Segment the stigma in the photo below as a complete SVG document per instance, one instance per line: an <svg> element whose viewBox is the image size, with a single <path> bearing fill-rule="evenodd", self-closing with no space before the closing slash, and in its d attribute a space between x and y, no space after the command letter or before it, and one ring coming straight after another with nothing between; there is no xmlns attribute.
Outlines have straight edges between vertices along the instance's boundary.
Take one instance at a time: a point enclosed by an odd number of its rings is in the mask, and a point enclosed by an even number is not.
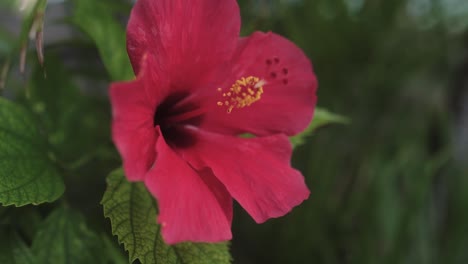
<svg viewBox="0 0 468 264"><path fill-rule="evenodd" d="M223 92L222 95L224 100L216 102L218 106L227 108L227 113L231 113L233 109L238 108L243 108L251 105L256 102L260 100L263 93L263 87L266 83L266 81L253 76L243 77L238 80L231 86L227 92L224 92L222 88L216 89L220 92Z"/></svg>

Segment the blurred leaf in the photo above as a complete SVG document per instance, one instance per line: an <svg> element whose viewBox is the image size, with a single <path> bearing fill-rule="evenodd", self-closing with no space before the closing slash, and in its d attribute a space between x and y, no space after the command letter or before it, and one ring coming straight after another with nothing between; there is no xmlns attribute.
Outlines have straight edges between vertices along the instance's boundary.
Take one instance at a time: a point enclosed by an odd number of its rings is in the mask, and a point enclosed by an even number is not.
<svg viewBox="0 0 468 264"><path fill-rule="evenodd" d="M14 38L13 34L12 34L3 28L0 28L0 59L2 59L2 57L7 55L13 50L14 44ZM0 63L2 63L1 60Z"/></svg>
<svg viewBox="0 0 468 264"><path fill-rule="evenodd" d="M108 255L109 262L113 264L128 264L128 261L126 257L126 253L124 256L124 252L119 248L117 243L110 239L108 235L103 235L101 236L105 247L106 255Z"/></svg>
<svg viewBox="0 0 468 264"><path fill-rule="evenodd" d="M0 7L8 8L12 8L14 5L13 6L14 2L15 1L1 1L0 3Z"/></svg>
<svg viewBox="0 0 468 264"><path fill-rule="evenodd" d="M22 206L28 204L38 204L46 202L51 202L59 198L64 191L64 185L58 172L47 156L46 144L42 139L34 120L30 114L23 108L15 104L4 99L0 98L0 183L0 202L4 205L11 205Z"/></svg>
<svg viewBox="0 0 468 264"><path fill-rule="evenodd" d="M41 207L31 206L27 206L19 208L12 208L12 218L10 223L14 224L15 228L21 231L21 237L26 241L31 241L43 220L43 218L40 212Z"/></svg>
<svg viewBox="0 0 468 264"><path fill-rule="evenodd" d="M104 64L113 80L127 80L133 78L134 76L126 50L125 32L124 29L112 15L111 11L113 7L109 2L89 0L73 0L75 6L72 21L76 25L94 41L98 49Z"/></svg>
<svg viewBox="0 0 468 264"><path fill-rule="evenodd" d="M346 124L350 121L345 117L332 113L324 109L316 107L313 119L309 126L301 133L297 135L290 138L291 141L294 147L296 147L304 143L305 143L306 137L312 134L317 129L323 126L331 124Z"/></svg>
<svg viewBox="0 0 468 264"><path fill-rule="evenodd" d="M53 146L61 162L68 162L82 159L86 156L91 157L95 152L99 151L102 144L110 141L108 138L108 124L110 124L110 117L108 111L108 103L105 99L99 100L87 95L83 92L79 90L66 66L53 54L49 52L46 55L46 60L47 78L45 78L43 69L38 64L34 69L30 83L27 104L41 119L46 128L49 142Z"/></svg>
<svg viewBox="0 0 468 264"><path fill-rule="evenodd" d="M37 232L32 244L32 249L36 257L35 263L43 264L50 263L60 264L87 263L105 263L105 255L103 250L104 246L100 238L88 228L82 215L67 208L59 208L53 212L46 218Z"/></svg>
<svg viewBox="0 0 468 264"><path fill-rule="evenodd" d="M35 264L34 257L31 250L27 246L24 242L15 231L10 229L6 230L0 230L0 263L17 264Z"/></svg>
<svg viewBox="0 0 468 264"><path fill-rule="evenodd" d="M111 173L107 178L108 186L102 201L105 216L110 218L113 231L113 234L118 236L120 242L124 244L125 249L129 252L130 261L140 260L142 264L149 263L165 263L170 264L174 263L197 264L217 264L230 263L230 256L227 243L210 244L204 243L183 243L172 246L165 244L160 233L160 227L156 222L157 208L154 199L142 183L129 183L124 176L122 169L118 169Z"/></svg>

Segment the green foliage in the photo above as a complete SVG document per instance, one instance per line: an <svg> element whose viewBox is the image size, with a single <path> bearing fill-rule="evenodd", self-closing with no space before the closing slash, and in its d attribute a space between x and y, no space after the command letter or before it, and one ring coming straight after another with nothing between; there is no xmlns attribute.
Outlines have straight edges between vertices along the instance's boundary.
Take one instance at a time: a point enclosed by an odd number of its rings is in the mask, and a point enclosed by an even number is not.
<svg viewBox="0 0 468 264"><path fill-rule="evenodd" d="M39 131L32 115L23 108L11 102L0 98L0 183L0 203L4 205L11 205L22 206L28 204L38 204L46 202L52 202L61 196L64 191L64 186L59 173L49 158L46 143Z"/></svg>
<svg viewBox="0 0 468 264"><path fill-rule="evenodd" d="M32 250L35 256L35 263L41 264L52 263L60 264L97 263L105 263L106 257L103 251L104 245L99 237L88 228L82 215L67 208L59 208L48 216L39 228L34 238L32 245Z"/></svg>
<svg viewBox="0 0 468 264"><path fill-rule="evenodd" d="M1 59L12 51L14 47L14 38L11 33L1 28L0 29L0 59Z"/></svg>
<svg viewBox="0 0 468 264"><path fill-rule="evenodd" d="M90 36L98 49L104 64L112 80L127 80L133 78L134 75L125 48L125 33L123 28L112 15L110 11L115 10L115 6L111 2L103 1L97 2L93 0L74 0L74 13L72 19L73 23L79 27L84 32Z"/></svg>
<svg viewBox="0 0 468 264"><path fill-rule="evenodd" d="M105 147L98 143L109 142L108 134L110 119L110 114L105 112L107 109L107 101L92 96L97 91L90 91L89 95L79 89L69 70L63 62L58 59L56 54L52 52L46 52L45 57L45 69L38 64L33 68L32 77L28 87L27 97L24 103L37 115L47 132L49 144L53 147L56 156L64 163L76 162L86 157L93 157L100 152L105 151ZM86 153L85 157L82 153Z"/></svg>
<svg viewBox="0 0 468 264"><path fill-rule="evenodd" d="M294 147L296 147L305 143L307 139L307 137L314 133L318 128L328 125L333 124L346 124L350 121L344 117L330 112L324 109L317 107L315 111L313 119L309 126L301 133L297 135L290 138L291 141Z"/></svg>
<svg viewBox="0 0 468 264"><path fill-rule="evenodd" d="M212 244L196 243L183 243L172 246L165 244L161 236L160 231L161 227L156 223L157 207L154 199L142 183L129 183L124 176L122 169L118 169L111 173L107 178L108 187L104 195L102 202L105 216L110 218L113 231L113 234L118 236L120 242L124 244L125 248L129 253L131 263L137 259L143 263L165 263L170 264L175 263L198 264L217 264L230 263L230 256L227 243Z"/></svg>
<svg viewBox="0 0 468 264"><path fill-rule="evenodd" d="M8 9L18 6L18 1L0 1L1 16L6 15L0 28L0 94L9 100L0 99L0 204L16 206L0 207L0 263L128 263L126 249L132 263L230 263L229 246L236 263L315 263L320 264L415 263L463 264L468 262L468 181L465 158L453 151L465 142L453 136L464 123L461 108L466 91L467 66L459 70L461 64L467 64L468 7L460 1L384 0L238 0L242 13L242 34L246 35L255 30L274 31L290 39L305 51L311 59L320 84L318 95L320 105L310 126L301 134L291 139L295 148L293 165L302 172L311 191L311 197L286 216L258 226L242 209L234 213L232 245L224 244L211 245L187 243L171 246L164 244L156 221L157 205L142 183L128 183L120 169L108 176L107 192L104 175L122 164L109 136L111 115L106 92L110 80L128 80L134 77L125 49L125 24L131 5L129 0L107 0L37 1L29 12L13 15ZM38 63L29 38L40 30L45 17L44 68ZM24 76L17 75L18 63L28 57ZM112 226L102 215L102 208L99 204L103 194L102 204ZM325 108L343 114L346 118L327 112ZM79 29L83 34L72 33L72 27ZM62 9L67 11L56 20ZM124 245L118 248L117 239Z"/></svg>
<svg viewBox="0 0 468 264"><path fill-rule="evenodd" d="M17 264L37 264L31 251L17 233L13 230L6 230L2 229L0 232L0 263Z"/></svg>

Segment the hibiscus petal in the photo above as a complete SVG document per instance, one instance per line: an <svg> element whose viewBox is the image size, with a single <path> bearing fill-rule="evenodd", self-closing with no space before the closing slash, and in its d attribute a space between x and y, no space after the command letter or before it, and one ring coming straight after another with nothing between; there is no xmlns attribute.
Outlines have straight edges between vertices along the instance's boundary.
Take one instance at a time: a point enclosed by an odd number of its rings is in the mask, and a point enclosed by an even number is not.
<svg viewBox="0 0 468 264"><path fill-rule="evenodd" d="M193 147L179 150L195 168L202 168L208 166L219 180L225 185L228 191L254 219L257 223L261 223L270 218L283 216L309 196L309 191L300 172L290 167L290 160L292 153L291 145L287 137L281 134L266 137L252 138L248 139L222 135L194 129L192 133L196 139L196 143Z"/></svg>
<svg viewBox="0 0 468 264"><path fill-rule="evenodd" d="M127 27L127 49L135 71L138 72L142 55L149 52L158 56L158 63L169 69L170 79L176 82L174 86L185 86L201 76L217 66L222 62L230 59L233 51L235 50L240 29L240 19L239 8L235 0L156 0L138 0L133 9Z"/></svg>
<svg viewBox="0 0 468 264"><path fill-rule="evenodd" d="M154 62L154 58L149 55L145 57L143 68L135 81L112 83L110 89L110 98L113 118L112 123L112 138L123 160L123 165L125 173L128 179L132 181L138 181L143 179L145 174L154 162L156 155L154 149L154 145L156 141L156 135L153 122L156 107L162 99L166 93L164 82L160 81L154 69L150 67ZM161 85L161 89L157 89L153 83L157 82Z"/></svg>
<svg viewBox="0 0 468 264"><path fill-rule="evenodd" d="M290 41L276 34L256 32L249 37L240 39L234 58L231 78L227 79L220 87L226 91L238 80L244 77L254 76L263 81L263 93L260 99L249 106L241 108L233 108L229 114L226 106L217 107L209 111L205 116L202 128L219 133L228 134L250 133L261 136L282 133L289 135L294 135L302 131L311 121L316 102L317 81L310 62L304 53ZM223 102L222 93L218 93L218 100L211 98L203 103L213 105L219 101Z"/></svg>
<svg viewBox="0 0 468 264"><path fill-rule="evenodd" d="M153 169L149 171L145 179L145 184L149 190L158 201L159 211L158 221L162 227L162 235L166 243L172 244L184 241L205 242L217 242L231 239L232 199L226 189L208 169L196 171L177 155L166 143L163 137L159 137L155 147L159 156Z"/></svg>

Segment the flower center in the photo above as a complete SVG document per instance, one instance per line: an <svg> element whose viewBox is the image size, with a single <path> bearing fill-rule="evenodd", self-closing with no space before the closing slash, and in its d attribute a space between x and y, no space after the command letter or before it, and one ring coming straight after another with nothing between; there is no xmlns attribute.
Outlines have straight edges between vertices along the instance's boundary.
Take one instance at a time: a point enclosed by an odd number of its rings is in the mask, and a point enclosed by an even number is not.
<svg viewBox="0 0 468 264"><path fill-rule="evenodd" d="M190 146L194 143L194 138L186 131L185 126L188 125L197 125L201 122L204 112L200 109L198 105L186 100L189 95L189 92L175 92L167 97L155 110L154 119L154 126L160 126L163 136L168 143L168 144L177 148L182 148Z"/></svg>
<svg viewBox="0 0 468 264"><path fill-rule="evenodd" d="M218 106L227 108L227 113L231 113L234 108L243 108L251 105L257 101L261 99L261 95L263 94L263 86L267 82L264 80L260 80L258 77L251 76L247 77L243 77L235 82L229 89L229 91L221 93L225 100L216 102ZM222 88L216 89L220 92L222 92Z"/></svg>

